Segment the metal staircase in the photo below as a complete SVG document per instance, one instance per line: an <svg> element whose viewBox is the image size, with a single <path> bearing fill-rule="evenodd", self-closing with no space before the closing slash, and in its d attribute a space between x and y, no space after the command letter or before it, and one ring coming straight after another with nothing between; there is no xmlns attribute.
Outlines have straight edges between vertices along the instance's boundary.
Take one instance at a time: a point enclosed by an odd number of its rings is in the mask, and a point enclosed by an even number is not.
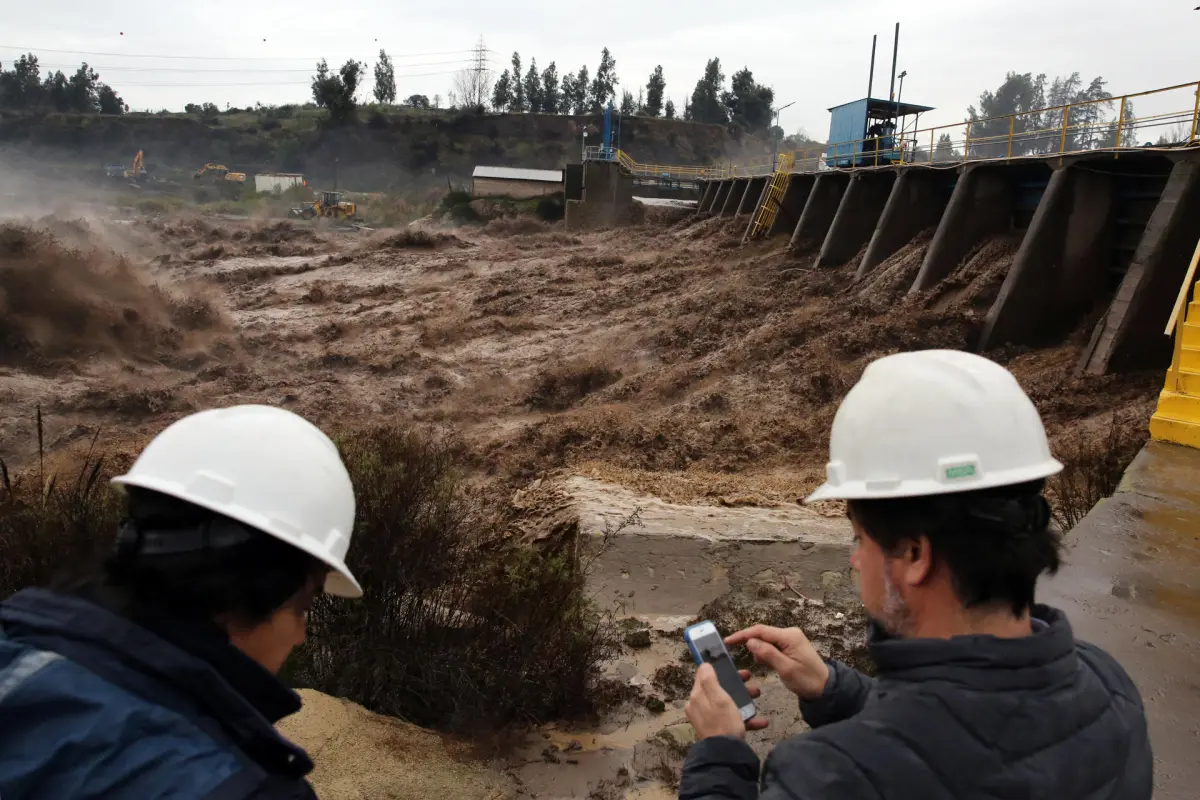
<svg viewBox="0 0 1200 800"><path fill-rule="evenodd" d="M757 208L742 240L743 244L752 239L765 235L770 229L780 209L788 183L789 177L794 164L794 156L790 153L784 153L780 157L772 178L761 198Z"/></svg>
<svg viewBox="0 0 1200 800"><path fill-rule="evenodd" d="M1168 372L1164 389L1160 394L1157 409L1151 420L1150 431L1152 439L1171 442L1200 449L1200 303L1195 299L1200 286L1193 284L1200 259L1200 241L1198 243L1165 333L1175 333L1175 346L1173 360Z"/></svg>

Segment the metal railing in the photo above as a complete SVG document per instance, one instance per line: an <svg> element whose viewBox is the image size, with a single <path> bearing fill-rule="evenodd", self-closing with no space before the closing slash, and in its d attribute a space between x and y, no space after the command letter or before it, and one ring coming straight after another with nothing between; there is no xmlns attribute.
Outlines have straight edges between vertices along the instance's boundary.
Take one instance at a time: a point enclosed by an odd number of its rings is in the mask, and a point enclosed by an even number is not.
<svg viewBox="0 0 1200 800"><path fill-rule="evenodd" d="M1107 151L1119 157L1120 151L1200 146L1200 81L1121 96L1041 109L1024 113L973 120L898 133L891 137L855 139L787 153L794 161L792 172L801 174L843 169L884 168L912 165L952 166L966 163L1060 156ZM616 161L634 176L682 181L705 181L760 177L775 174L778 161L766 156L752 163L703 166L640 164L618 148L586 147L585 159ZM1134 114L1133 102L1151 99L1165 104L1165 109L1142 117Z"/></svg>

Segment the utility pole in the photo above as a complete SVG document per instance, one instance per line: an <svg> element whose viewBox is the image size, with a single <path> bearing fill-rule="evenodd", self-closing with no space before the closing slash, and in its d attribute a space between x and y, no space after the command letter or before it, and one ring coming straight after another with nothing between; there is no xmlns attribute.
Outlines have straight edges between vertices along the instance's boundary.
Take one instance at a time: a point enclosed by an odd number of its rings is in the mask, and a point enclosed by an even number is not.
<svg viewBox="0 0 1200 800"><path fill-rule="evenodd" d="M333 191L338 191L338 175L339 163L340 159L337 157L335 157L334 162L334 170Z"/></svg>
<svg viewBox="0 0 1200 800"><path fill-rule="evenodd" d="M773 151L772 156L772 172L775 172L777 168L777 163L779 136L777 132L773 129L772 134ZM774 117L775 123L773 128L779 129L779 123L781 111L786 109L795 104L795 100L775 110Z"/></svg>

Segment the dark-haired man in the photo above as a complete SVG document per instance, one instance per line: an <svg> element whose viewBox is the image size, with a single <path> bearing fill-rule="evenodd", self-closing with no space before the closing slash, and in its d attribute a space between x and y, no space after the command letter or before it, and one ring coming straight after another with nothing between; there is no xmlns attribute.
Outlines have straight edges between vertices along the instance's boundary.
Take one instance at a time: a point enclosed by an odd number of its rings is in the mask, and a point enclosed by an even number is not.
<svg viewBox="0 0 1200 800"><path fill-rule="evenodd" d="M954 798L1048 798L1145 800L1151 797L1153 765L1144 712L1137 690L1121 667L1099 648L1076 641L1063 613L1034 603L1036 579L1059 568L1059 541L1042 494L1044 480L1062 468L1052 457L1038 412L1008 371L983 357L955 351L925 351L888 356L871 364L840 407L833 425L826 482L808 500L846 499L856 544L850 563L858 573L862 600L872 620L867 643L880 672L875 679L818 655L801 630L756 626L729 636L728 645L746 645L757 661L772 668L796 695L812 732L777 745L763 769L744 739L746 726L709 666L700 667L687 711L698 737L685 765L679 798L942 800Z"/></svg>

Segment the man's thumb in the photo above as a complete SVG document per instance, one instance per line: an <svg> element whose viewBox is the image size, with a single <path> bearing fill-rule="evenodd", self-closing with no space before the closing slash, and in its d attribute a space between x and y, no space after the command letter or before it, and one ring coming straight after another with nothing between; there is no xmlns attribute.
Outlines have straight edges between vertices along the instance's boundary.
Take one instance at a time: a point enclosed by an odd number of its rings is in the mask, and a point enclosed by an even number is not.
<svg viewBox="0 0 1200 800"><path fill-rule="evenodd" d="M772 645L759 639L750 639L746 645L749 650L758 662L768 665L778 673L782 673L795 663Z"/></svg>

